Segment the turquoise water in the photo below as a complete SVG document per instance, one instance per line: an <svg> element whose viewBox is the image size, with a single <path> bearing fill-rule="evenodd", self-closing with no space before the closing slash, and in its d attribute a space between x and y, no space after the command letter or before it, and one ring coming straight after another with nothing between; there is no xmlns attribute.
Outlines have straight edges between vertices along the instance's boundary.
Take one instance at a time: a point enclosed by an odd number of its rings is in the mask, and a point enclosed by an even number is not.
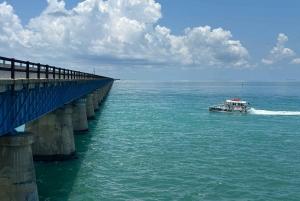
<svg viewBox="0 0 300 201"><path fill-rule="evenodd" d="M40 200L150 200L300 200L300 82L154 82L122 81L115 82L106 100L97 114L97 121L89 121L90 132L84 135L75 135L76 148L79 159L65 162L35 164L38 189ZM252 108L248 114L209 113L208 106L223 102L227 99L237 97L250 102Z"/></svg>

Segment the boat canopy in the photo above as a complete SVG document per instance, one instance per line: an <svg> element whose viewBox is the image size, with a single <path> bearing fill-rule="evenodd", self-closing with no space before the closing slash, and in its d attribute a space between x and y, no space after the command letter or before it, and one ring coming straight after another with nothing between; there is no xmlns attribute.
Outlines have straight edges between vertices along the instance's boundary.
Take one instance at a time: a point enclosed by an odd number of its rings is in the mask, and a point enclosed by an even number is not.
<svg viewBox="0 0 300 201"><path fill-rule="evenodd" d="M241 99L233 98L235 99L227 100L226 99L226 103L236 103L247 104L247 102L245 101L239 100Z"/></svg>

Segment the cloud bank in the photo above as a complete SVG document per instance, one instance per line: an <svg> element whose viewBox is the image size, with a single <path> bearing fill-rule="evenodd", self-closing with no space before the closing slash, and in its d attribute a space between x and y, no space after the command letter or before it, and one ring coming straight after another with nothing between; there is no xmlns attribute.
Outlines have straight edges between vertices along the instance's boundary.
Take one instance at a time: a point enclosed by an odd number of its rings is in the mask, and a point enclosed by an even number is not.
<svg viewBox="0 0 300 201"><path fill-rule="evenodd" d="M17 15L11 6L4 2L0 6L0 55L35 61L63 67L69 65L76 69L85 66L101 66L111 70L146 68L148 69L163 68L167 66L191 68L216 67L220 68L225 67L244 68L249 66L248 62L249 56L248 51L241 45L240 41L230 39L233 37L230 31L226 31L221 28L213 29L209 26L190 28L186 28L184 35L178 36L171 34L171 29L159 25L159 21L162 17L161 5L152 0L85 0L71 10L65 10L65 1L47 0L48 6L39 16L30 20L29 24L23 27ZM271 52L271 58L263 63L271 62L275 59L290 57L294 52L282 46L288 38L280 35L277 46Z"/></svg>

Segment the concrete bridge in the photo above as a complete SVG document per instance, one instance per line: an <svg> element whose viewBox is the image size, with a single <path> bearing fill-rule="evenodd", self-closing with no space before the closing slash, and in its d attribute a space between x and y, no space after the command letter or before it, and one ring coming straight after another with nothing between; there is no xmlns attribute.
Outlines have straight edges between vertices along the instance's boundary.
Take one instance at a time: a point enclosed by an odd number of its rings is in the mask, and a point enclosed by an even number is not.
<svg viewBox="0 0 300 201"><path fill-rule="evenodd" d="M77 158L74 140L74 133L80 133L88 131L88 120L95 119L95 113L112 86L114 79L107 77L60 68L43 64L0 57L0 200L20 201L23 200L38 200L38 194L33 161L56 161L67 160ZM16 128L25 124L25 132L16 132Z"/></svg>

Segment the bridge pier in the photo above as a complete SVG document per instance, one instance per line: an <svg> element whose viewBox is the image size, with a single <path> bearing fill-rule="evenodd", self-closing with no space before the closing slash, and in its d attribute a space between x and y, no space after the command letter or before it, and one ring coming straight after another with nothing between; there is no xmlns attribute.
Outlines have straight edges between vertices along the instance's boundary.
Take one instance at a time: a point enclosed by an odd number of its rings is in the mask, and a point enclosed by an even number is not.
<svg viewBox="0 0 300 201"><path fill-rule="evenodd" d="M73 110L71 105L68 104L63 107L57 109L25 125L25 131L33 132L35 141L32 145L33 155L33 159L36 161L59 161L72 159L77 158L74 139L72 121L72 112Z"/></svg>
<svg viewBox="0 0 300 201"><path fill-rule="evenodd" d="M87 132L88 130L87 114L86 107L86 99L84 98L80 98L73 101L73 116L72 114L73 131L76 133L80 133Z"/></svg>
<svg viewBox="0 0 300 201"><path fill-rule="evenodd" d="M109 82L111 83L108 83L104 85L102 91L103 89L103 99L106 97L109 91L110 90L113 83L114 82Z"/></svg>
<svg viewBox="0 0 300 201"><path fill-rule="evenodd" d="M98 94L97 90L95 90L92 92L93 96L93 101L94 107L94 111L99 111L98 98Z"/></svg>
<svg viewBox="0 0 300 201"><path fill-rule="evenodd" d="M98 104L98 106L100 106L103 99L103 88L102 87L98 89L97 90Z"/></svg>
<svg viewBox="0 0 300 201"><path fill-rule="evenodd" d="M0 139L0 199L3 200L17 201L21 200L34 201L38 201L38 194L36 182L36 179L32 154L31 144L33 143L34 138L32 133L22 132L23 133L18 133L12 136L1 136Z"/></svg>
<svg viewBox="0 0 300 201"><path fill-rule="evenodd" d="M93 99L93 94L91 93L89 93L84 96L84 97L86 100L86 107L87 119L90 120L95 120L94 106Z"/></svg>

